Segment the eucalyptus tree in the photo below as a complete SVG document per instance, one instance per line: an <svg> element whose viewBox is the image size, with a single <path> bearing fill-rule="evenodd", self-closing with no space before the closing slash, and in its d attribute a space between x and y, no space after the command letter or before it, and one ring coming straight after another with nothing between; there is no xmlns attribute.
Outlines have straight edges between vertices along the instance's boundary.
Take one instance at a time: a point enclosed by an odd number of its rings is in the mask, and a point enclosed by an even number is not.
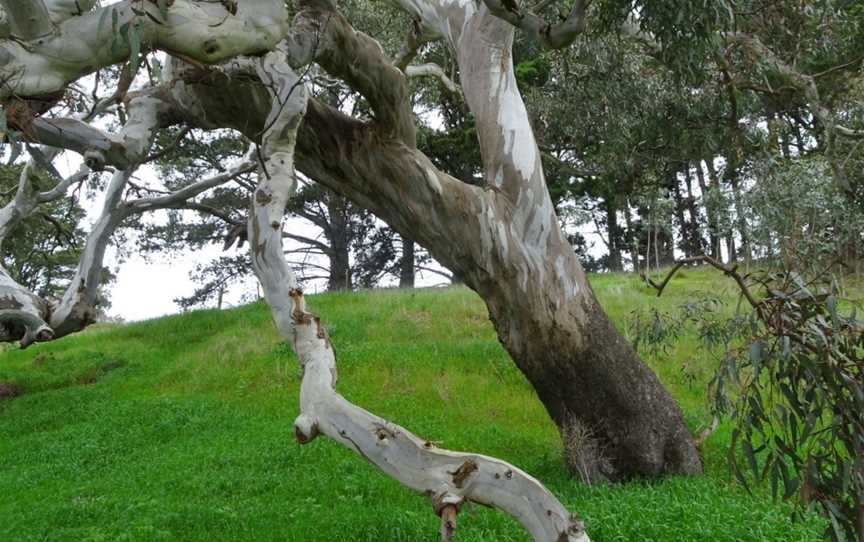
<svg viewBox="0 0 864 542"><path fill-rule="evenodd" d="M12 279L44 299L61 296L77 265L84 242L84 232L78 225L85 214L77 197L70 196L43 203L36 212L24 218L18 226L12 229L3 240L2 249L3 266ZM26 166L19 164L0 166L0 206L5 206L19 193L19 182ZM31 168L27 173L32 176L30 185L34 191L44 190L52 185L51 177L41 172L34 172Z"/></svg>
<svg viewBox="0 0 864 542"><path fill-rule="evenodd" d="M558 221L546 184L540 153L517 83L511 49L516 30L543 50L566 47L581 34L588 20L587 2L576 0L555 25L525 7L497 1L401 0L394 3L411 19L405 48L392 61L375 39L361 32L328 0L300 0L293 19L283 1L219 2L130 0L95 9L90 2L3 0L7 24L0 32L0 74L4 83L0 91L9 124L30 139L81 153L90 168L117 168L106 192L105 211L89 237L71 296L77 300L96 282L91 270L104 251L105 235L132 213L176 205L251 169L248 157L222 175L198 181L161 196L125 199L133 171L146 159L153 139L161 129L181 123L207 130L233 128L253 142L259 174L247 220L252 262L281 335L293 344L305 370L295 434L302 444L323 433L352 449L407 486L430 496L449 533L455 512L465 500L489 504L516 516L537 541L587 540L583 527L539 482L511 465L481 455L449 452L355 406L337 394L334 352L319 319L310 314L282 253L282 218L295 185L294 165L309 178L377 214L401 234L424 245L434 257L458 273L484 299L500 339L561 428L580 428L604 453L602 474L612 478L700 472L700 461L678 406L604 314ZM407 77L433 76L445 81L445 73L435 66L411 64L419 47L432 40L444 43L456 61L461 92L474 119L482 164L482 179L458 179L437 168L419 149ZM124 62L134 75L146 50L163 50L171 56L158 82L119 94L126 121L119 133L109 133L78 119L45 116L70 84L101 67ZM704 48L699 37L726 15L720 4L639 3L641 25L673 53ZM303 80L320 69L351 87L364 100L356 118L308 94ZM21 321L45 338L83 327L81 317L54 324L32 301ZM596 20L612 27L628 22L631 2L600 2ZM36 297L18 284L3 283L7 295Z"/></svg>

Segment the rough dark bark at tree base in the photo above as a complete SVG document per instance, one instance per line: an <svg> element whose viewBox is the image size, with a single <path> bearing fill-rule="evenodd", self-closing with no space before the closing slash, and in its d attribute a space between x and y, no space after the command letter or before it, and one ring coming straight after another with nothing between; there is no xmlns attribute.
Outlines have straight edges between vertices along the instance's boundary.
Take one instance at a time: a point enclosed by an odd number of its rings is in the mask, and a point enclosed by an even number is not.
<svg viewBox="0 0 864 542"><path fill-rule="evenodd" d="M700 459L680 409L653 372L640 359L632 347L614 327L590 292L580 307L563 305L559 310L545 314L549 318L537 318L539 311L532 312L498 296L484 295L501 342L530 382L563 436L568 433L568 424L578 421L596 442L591 444L604 455L596 463L603 466L601 476L613 481L642 477L655 477L667 474L700 474L702 469ZM581 344L578 337L588 338Z"/></svg>

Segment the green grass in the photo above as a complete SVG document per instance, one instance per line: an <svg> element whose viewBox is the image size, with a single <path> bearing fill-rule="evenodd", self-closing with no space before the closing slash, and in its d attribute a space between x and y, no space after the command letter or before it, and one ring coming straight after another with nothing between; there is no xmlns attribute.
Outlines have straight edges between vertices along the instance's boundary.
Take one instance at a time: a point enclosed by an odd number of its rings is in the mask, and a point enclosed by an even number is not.
<svg viewBox="0 0 864 542"><path fill-rule="evenodd" d="M265 305L256 304L227 311L201 311L123 326L96 326L74 337L0 354L0 381L16 383L23 394L0 402L0 540L183 540L412 541L436 539L438 526L429 501L401 487L350 451L323 437L302 448L294 441L292 423L297 414L300 371L290 348L279 342ZM348 399L447 447L486 453L511 461L541 479L571 509L584 518L594 541L819 541L824 526L817 516L793 524L788 505L775 503L763 493L750 496L733 482L723 460L730 433L725 427L707 442L705 476L587 488L567 475L557 432L527 382L498 344L481 300L467 289L449 289L322 294L310 298L310 305L327 323L337 352L341 391ZM621 329L630 311L640 306L673 307L695 291L733 292L718 273L686 270L659 300L633 277L620 275L593 276L594 289ZM684 339L668 358L648 360L681 403L692 430L709 421L704 388L713 361L701 358L696 340ZM458 541L527 541L527 535L510 519L495 511L477 507L460 514ZM680 367L686 362L695 367L696 381L685 379Z"/></svg>

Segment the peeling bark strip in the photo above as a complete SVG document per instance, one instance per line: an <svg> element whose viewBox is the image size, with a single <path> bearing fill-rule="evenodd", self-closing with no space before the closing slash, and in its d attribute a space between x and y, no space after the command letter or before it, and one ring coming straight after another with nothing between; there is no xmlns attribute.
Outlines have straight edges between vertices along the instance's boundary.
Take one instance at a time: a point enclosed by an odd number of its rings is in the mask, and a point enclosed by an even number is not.
<svg viewBox="0 0 864 542"><path fill-rule="evenodd" d="M515 467L492 457L437 449L403 428L352 404L336 392L336 371L335 354L319 318L306 310L304 297L283 257L281 228L274 230L266 225L281 222L287 201L295 187L293 153L297 130L306 108L307 98L305 89L297 84L297 77L286 69L270 88L275 98L272 113L278 122L269 123L279 134L264 133L265 149L277 149L264 159L269 165L277 155L280 163L270 176L261 175L256 195L252 198L249 227L253 264L281 336L291 342L303 368L303 378L300 391L300 413L294 423L295 436L302 445L309 442L321 433L341 443L407 487L431 497L436 511L442 518L442 539L448 539L455 525L455 507L467 500L499 508L517 518L537 542L589 542L582 522L572 516L541 483ZM502 479L500 472L510 473Z"/></svg>

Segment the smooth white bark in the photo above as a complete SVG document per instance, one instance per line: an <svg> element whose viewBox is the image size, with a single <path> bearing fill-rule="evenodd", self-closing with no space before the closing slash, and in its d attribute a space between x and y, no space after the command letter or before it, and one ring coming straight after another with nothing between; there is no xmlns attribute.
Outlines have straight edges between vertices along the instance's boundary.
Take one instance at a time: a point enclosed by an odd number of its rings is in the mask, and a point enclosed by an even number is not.
<svg viewBox="0 0 864 542"><path fill-rule="evenodd" d="M125 187L134 170L118 170L113 175L105 194L102 213L89 234L75 274L58 305L51 314L50 324L57 336L62 336L81 329L95 321L96 313L95 303L98 295L98 291L103 279L103 262L105 251L112 235L124 217L120 208Z"/></svg>
<svg viewBox="0 0 864 542"><path fill-rule="evenodd" d="M53 32L35 41L24 43L14 40L0 40L0 80L7 81L0 89L0 100L14 96L37 96L58 93L69 83L102 67L122 62L130 56L131 48L127 41L114 39L120 26L133 23L137 25L143 46L185 56L203 63L214 63L239 55L265 52L275 46L286 34L290 23L285 3L279 0L259 0L239 3L236 13L230 13L223 2L207 2L187 0L175 0L167 10L167 17L162 16L156 2L127 0L60 21ZM136 14L133 9L148 13L144 16ZM113 11L117 16L117 26L113 24Z"/></svg>
<svg viewBox="0 0 864 542"><path fill-rule="evenodd" d="M37 341L46 341L55 337L54 332L45 320L49 312L49 304L18 283L0 265L0 324L5 332L0 333L0 340L7 341L19 339L22 349ZM30 160L22 169L17 190L12 200L0 210L0 248L8 235L41 204L63 197L70 186L84 180L90 172L84 166L76 173L57 183L53 189L39 193L33 188L31 180L37 165L34 160ZM57 150L48 150L45 158L49 160L56 156ZM23 336L19 334L23 326Z"/></svg>
<svg viewBox="0 0 864 542"><path fill-rule="evenodd" d="M265 148L274 153L264 157L271 166L269 174L263 173L251 204L249 234L253 265L281 336L291 342L303 368L300 398L300 414L294 424L296 439L305 445L321 433L353 450L402 484L429 497L435 511L445 519L444 531L448 532L454 511L468 500L500 509L516 518L538 542L589 542L583 525L536 479L506 462L482 455L444 450L398 426L351 403L335 391L337 376L335 355L326 331L317 317L306 311L303 295L282 254L282 221L286 203L295 188L293 156L297 127L305 110L307 97L291 71L277 59L265 59L264 66L278 64L278 79L270 79L274 102L270 125L273 132L264 135Z"/></svg>
<svg viewBox="0 0 864 542"><path fill-rule="evenodd" d="M11 34L17 38L27 40L39 38L50 34L54 29L50 19L48 10L42 0L0 0L4 12L8 19Z"/></svg>

